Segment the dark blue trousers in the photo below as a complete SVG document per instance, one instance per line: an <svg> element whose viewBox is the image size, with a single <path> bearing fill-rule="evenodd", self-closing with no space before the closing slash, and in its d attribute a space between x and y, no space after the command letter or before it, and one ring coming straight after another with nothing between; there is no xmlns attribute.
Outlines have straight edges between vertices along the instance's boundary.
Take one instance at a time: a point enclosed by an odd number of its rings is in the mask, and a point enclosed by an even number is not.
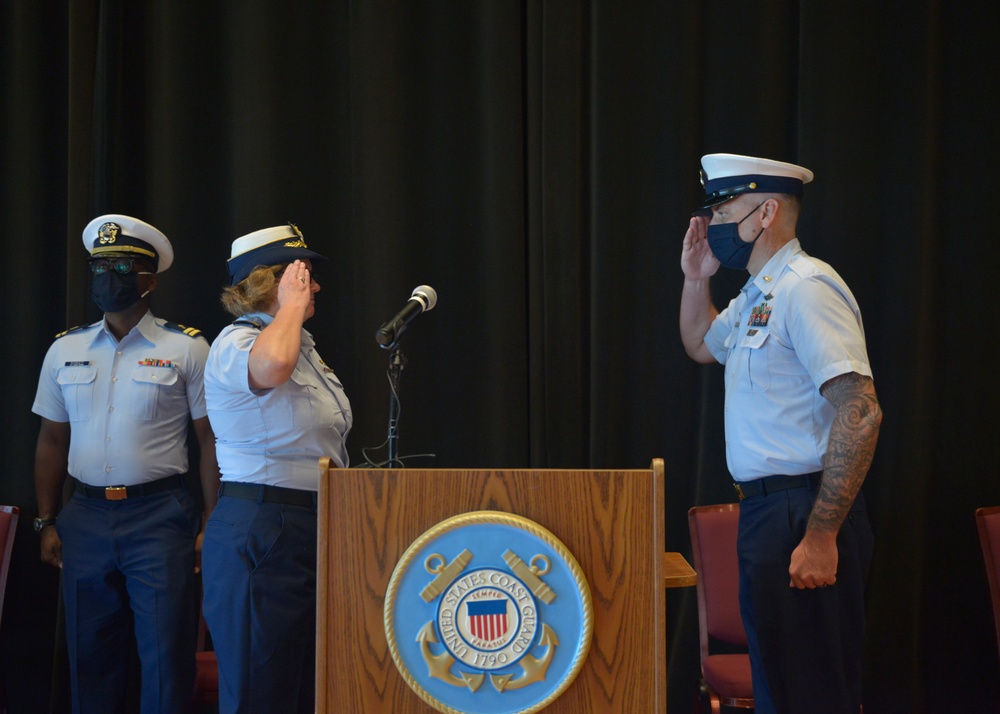
<svg viewBox="0 0 1000 714"><path fill-rule="evenodd" d="M254 501L223 495L209 519L203 546L204 616L213 641L219 666L220 714L313 714L315 705L315 675L317 514L315 508Z"/></svg>
<svg viewBox="0 0 1000 714"><path fill-rule="evenodd" d="M61 512L56 526L62 542L63 567L62 572L73 714L117 714L124 711L127 673L133 632L141 666L141 711L145 714L181 714L189 711L194 684L194 657L197 629L195 602L194 543L201 519L191 495L182 487L134 499L111 501L76 494Z"/></svg>
<svg viewBox="0 0 1000 714"><path fill-rule="evenodd" d="M839 557L836 585L805 591L790 587L789 569L792 550L801 542L817 491L813 489L795 488L741 500L738 543L741 615L748 635L756 714L825 714L857 714L861 701L861 669L864 631L864 591L873 550L873 538L861 493L858 497L837 538Z"/></svg>

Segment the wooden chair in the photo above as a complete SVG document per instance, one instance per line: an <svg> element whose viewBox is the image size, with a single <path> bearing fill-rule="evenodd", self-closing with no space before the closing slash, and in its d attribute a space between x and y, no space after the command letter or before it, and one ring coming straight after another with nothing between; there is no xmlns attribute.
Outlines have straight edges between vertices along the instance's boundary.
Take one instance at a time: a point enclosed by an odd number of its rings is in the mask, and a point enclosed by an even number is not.
<svg viewBox="0 0 1000 714"><path fill-rule="evenodd" d="M199 601L199 620L196 651L196 668L194 692L192 698L193 714L201 714L201 712L218 712L219 688L218 666L215 652L210 646L210 637L201 607L201 601Z"/></svg>
<svg viewBox="0 0 1000 714"><path fill-rule="evenodd" d="M0 552L2 559L0 563L0 617L2 614L4 596L11 556L19 515L19 508L14 506L0 506Z"/></svg>
<svg viewBox="0 0 1000 714"><path fill-rule="evenodd" d="M19 514L19 507L0 505L0 616L2 616L3 604L12 550ZM6 712L5 681L0 676L0 712Z"/></svg>
<svg viewBox="0 0 1000 714"><path fill-rule="evenodd" d="M1000 506L978 508L975 513L991 596L997 640L998 652L1000 654Z"/></svg>
<svg viewBox="0 0 1000 714"><path fill-rule="evenodd" d="M697 596L699 623L701 674L696 695L696 706L699 710L706 698L713 714L720 712L722 706L751 709L754 705L750 663L746 653L747 639L739 610L738 593L738 565L736 545L738 529L739 503L692 507L688 513L689 525L695 570L697 574ZM724 642L729 650L743 650L739 653L713 653L713 649L723 649Z"/></svg>

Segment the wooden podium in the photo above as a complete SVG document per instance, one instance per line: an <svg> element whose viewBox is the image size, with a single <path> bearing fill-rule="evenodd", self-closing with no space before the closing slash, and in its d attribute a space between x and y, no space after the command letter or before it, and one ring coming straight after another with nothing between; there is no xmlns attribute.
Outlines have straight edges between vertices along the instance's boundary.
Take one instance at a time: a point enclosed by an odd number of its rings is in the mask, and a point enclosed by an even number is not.
<svg viewBox="0 0 1000 714"><path fill-rule="evenodd" d="M412 542L441 521L463 513L487 510L519 514L552 532L576 558L588 581L593 602L594 630L589 653L575 681L544 711L554 713L663 713L666 708L666 655L665 586L694 584L694 571L676 554L665 554L663 462L657 458L648 470L503 470L329 469L328 459L320 462L317 648L317 712L411 713L436 711L412 691L395 667L382 624L385 596L394 568Z"/></svg>

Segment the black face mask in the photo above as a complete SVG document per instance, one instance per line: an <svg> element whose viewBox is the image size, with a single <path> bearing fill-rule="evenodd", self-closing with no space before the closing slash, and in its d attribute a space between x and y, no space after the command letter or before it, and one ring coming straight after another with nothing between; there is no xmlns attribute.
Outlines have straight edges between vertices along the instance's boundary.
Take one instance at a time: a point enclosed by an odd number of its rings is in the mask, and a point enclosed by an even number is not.
<svg viewBox="0 0 1000 714"><path fill-rule="evenodd" d="M109 313L120 312L134 305L143 297L148 294L148 290L140 295L138 288L138 274L153 274L146 272L140 273L132 272L125 274L121 274L113 270L109 270L103 273L91 275L91 297L103 312Z"/></svg>
<svg viewBox="0 0 1000 714"><path fill-rule="evenodd" d="M751 242L745 242L740 238L738 226L760 208L764 202L760 203L738 222L707 226L707 238L711 251L724 267L736 269L745 269L747 265L755 243L763 232L763 227Z"/></svg>

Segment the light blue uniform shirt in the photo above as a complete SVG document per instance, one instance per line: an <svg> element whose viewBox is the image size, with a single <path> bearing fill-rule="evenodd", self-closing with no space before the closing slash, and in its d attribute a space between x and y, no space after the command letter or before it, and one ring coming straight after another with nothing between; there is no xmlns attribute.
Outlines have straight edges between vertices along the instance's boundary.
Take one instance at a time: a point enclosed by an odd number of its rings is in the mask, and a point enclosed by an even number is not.
<svg viewBox="0 0 1000 714"><path fill-rule="evenodd" d="M216 453L223 481L235 481L318 491L319 459L328 455L338 466L345 467L350 464L345 442L353 420L349 401L336 375L319 357L311 334L303 328L298 362L290 379L276 388L255 390L249 385L249 353L261 331L252 326L235 324L224 328L212 344L205 372L205 386L208 415L216 437ZM266 327L274 318L262 312L243 317L241 321L257 319Z"/></svg>
<svg viewBox="0 0 1000 714"><path fill-rule="evenodd" d="M101 487L139 484L188 471L187 437L189 420L206 416L203 376L209 345L199 333L156 318L149 311L119 343L103 321L67 332L51 345L44 360L32 412L47 419L72 425L67 469L71 475L89 485Z"/></svg>
<svg viewBox="0 0 1000 714"><path fill-rule="evenodd" d="M745 481L778 474L794 475L821 471L835 409L818 391L830 378L852 372L871 377L859 307L847 285L829 265L805 254L796 238L781 248L716 318L705 337L705 344L716 359L725 366L725 426L728 467L735 480Z"/></svg>

